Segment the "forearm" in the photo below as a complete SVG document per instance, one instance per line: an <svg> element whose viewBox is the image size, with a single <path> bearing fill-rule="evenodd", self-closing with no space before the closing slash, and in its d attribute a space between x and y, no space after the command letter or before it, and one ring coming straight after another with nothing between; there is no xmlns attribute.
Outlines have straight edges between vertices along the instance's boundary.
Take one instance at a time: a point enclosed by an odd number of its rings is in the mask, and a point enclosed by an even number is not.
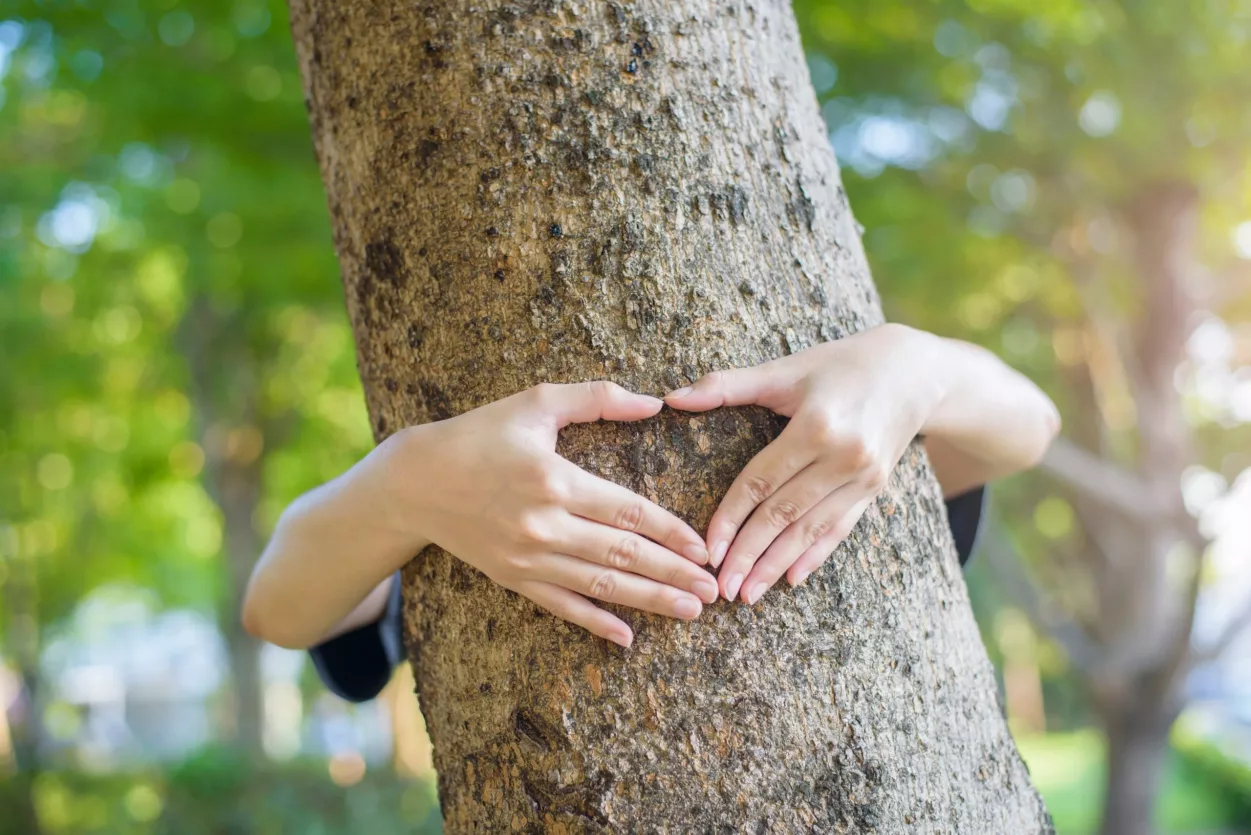
<svg viewBox="0 0 1251 835"><path fill-rule="evenodd" d="M300 497L283 514L253 574L244 603L244 625L256 636L285 647L304 648L377 618L384 610L388 578L429 543L412 530L404 505L405 486L418 476L404 471L398 450L403 440L397 436L385 442L340 477Z"/></svg>
<svg viewBox="0 0 1251 835"><path fill-rule="evenodd" d="M939 383L941 393L921 428L934 469L947 495L952 495L1035 465L1042 457L1059 428L1059 414L1049 398L1036 385L985 349L961 341L919 333L922 344L919 355L926 358L917 369Z"/></svg>

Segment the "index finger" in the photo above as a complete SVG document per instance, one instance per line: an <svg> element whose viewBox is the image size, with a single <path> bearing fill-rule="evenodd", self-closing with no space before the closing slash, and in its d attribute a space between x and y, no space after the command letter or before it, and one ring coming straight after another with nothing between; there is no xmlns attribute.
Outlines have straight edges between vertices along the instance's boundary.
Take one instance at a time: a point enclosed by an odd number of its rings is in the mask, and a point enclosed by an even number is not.
<svg viewBox="0 0 1251 835"><path fill-rule="evenodd" d="M638 533L701 566L708 562L708 553L703 540L691 527L676 516L653 502L619 485L588 473L567 460L563 459L562 467L567 468L571 497L565 506L569 511L579 516L623 530Z"/></svg>
<svg viewBox="0 0 1251 835"><path fill-rule="evenodd" d="M804 469L814 458L814 453L792 442L792 437L787 434L788 426L777 438L754 457L736 477L714 514L708 526L707 542L714 566L719 565L739 529L759 504L770 498L797 473Z"/></svg>

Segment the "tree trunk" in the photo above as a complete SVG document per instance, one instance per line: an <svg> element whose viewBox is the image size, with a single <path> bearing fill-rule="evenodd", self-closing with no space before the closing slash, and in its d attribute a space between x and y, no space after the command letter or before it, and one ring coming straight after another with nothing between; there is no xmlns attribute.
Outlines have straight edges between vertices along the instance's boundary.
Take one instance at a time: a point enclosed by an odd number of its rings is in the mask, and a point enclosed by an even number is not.
<svg viewBox="0 0 1251 835"><path fill-rule="evenodd" d="M566 0L400 3L292 0L293 23L370 412L379 438L404 425L447 418L534 384L607 378L655 395L716 368L752 364L879 323L883 318L806 71L789 5L645 0L621 4ZM625 652L548 616L434 547L405 571L406 629L423 711L433 739L446 831L1037 833L1052 829L1007 731L943 516L941 498L919 447L911 449L882 497L828 565L799 590L777 588L755 606L715 603L692 625L622 610L638 637ZM578 426L563 433L559 450L581 466L647 495L702 529L735 474L783 425L758 408L693 416L667 412L643 424Z"/></svg>
<svg viewBox="0 0 1251 835"><path fill-rule="evenodd" d="M15 666L18 677L18 693L15 705L0 704L0 721L6 721L3 711L9 710L8 721L13 755L16 807L11 811L19 832L37 835L44 832L35 806L34 786L42 770L43 714L43 678L41 672L40 590L35 558L27 551L13 550L6 554L0 547L0 570L7 574L6 582L0 584L7 617L0 639L5 656Z"/></svg>
<svg viewBox="0 0 1251 835"><path fill-rule="evenodd" d="M224 602L224 630L232 683L233 709L232 743L240 751L256 759L264 757L264 693L260 658L261 644L242 627L242 605L248 580L263 545L254 525L261 496L261 461L259 454L239 456L238 450L227 451L226 456L218 456L208 443L213 461L208 470L215 483L213 491L223 515L224 543L228 581L228 597Z"/></svg>
<svg viewBox="0 0 1251 835"><path fill-rule="evenodd" d="M1104 794L1105 800L1101 835L1150 835L1155 831L1153 823L1155 805L1168 752L1168 736L1169 722L1122 718L1104 722L1107 741L1107 775Z"/></svg>

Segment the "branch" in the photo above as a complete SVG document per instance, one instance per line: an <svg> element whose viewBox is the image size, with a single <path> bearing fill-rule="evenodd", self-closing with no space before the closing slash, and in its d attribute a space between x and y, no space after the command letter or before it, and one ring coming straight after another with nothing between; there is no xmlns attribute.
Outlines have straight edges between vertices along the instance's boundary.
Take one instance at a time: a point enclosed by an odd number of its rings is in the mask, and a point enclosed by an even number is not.
<svg viewBox="0 0 1251 835"><path fill-rule="evenodd" d="M1158 521L1158 514L1154 509L1156 502L1144 484L1131 472L1063 438L1056 438L1040 464L1040 468L1085 497L1117 511L1135 522Z"/></svg>

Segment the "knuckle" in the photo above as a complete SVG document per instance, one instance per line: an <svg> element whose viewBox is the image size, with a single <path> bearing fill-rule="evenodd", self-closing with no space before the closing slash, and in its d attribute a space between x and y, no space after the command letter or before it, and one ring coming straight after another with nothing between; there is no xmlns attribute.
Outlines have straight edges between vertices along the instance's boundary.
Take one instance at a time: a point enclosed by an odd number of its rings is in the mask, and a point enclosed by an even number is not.
<svg viewBox="0 0 1251 835"><path fill-rule="evenodd" d="M752 476L745 480L745 487L748 495L755 503L759 504L768 498L773 492L772 484L767 478L760 476Z"/></svg>
<svg viewBox="0 0 1251 835"><path fill-rule="evenodd" d="M537 497L546 503L563 504L568 498L568 490L564 480L554 473L545 471L539 475L535 485Z"/></svg>
<svg viewBox="0 0 1251 835"><path fill-rule="evenodd" d="M626 536L619 539L610 549L607 555L607 564L619 569L631 569L638 560L638 544L634 536Z"/></svg>
<svg viewBox="0 0 1251 835"><path fill-rule="evenodd" d="M840 456L851 469L864 472L876 464L871 447L862 436L850 436L843 439L839 449Z"/></svg>
<svg viewBox="0 0 1251 835"><path fill-rule="evenodd" d="M794 502L783 500L772 503L767 512L769 521L774 527L781 528L787 527L799 518L801 514L800 509Z"/></svg>
<svg viewBox="0 0 1251 835"><path fill-rule="evenodd" d="M530 557L524 554L514 553L507 556L504 560L504 566L508 572L514 575L524 575L529 573L533 567L533 563Z"/></svg>
<svg viewBox="0 0 1251 835"><path fill-rule="evenodd" d="M616 579L612 572L608 571L604 571L597 574L590 583L588 591L591 596L597 599L606 600L610 600L615 592L617 585Z"/></svg>
<svg viewBox="0 0 1251 835"><path fill-rule="evenodd" d="M615 526L623 530L634 532L641 527L644 516L644 509L641 503L637 501L630 501L616 509Z"/></svg>
<svg viewBox="0 0 1251 835"><path fill-rule="evenodd" d="M533 513L521 514L517 521L516 526L518 537L523 543L541 544L546 542L549 535L548 526L543 518L539 514Z"/></svg>
<svg viewBox="0 0 1251 835"><path fill-rule="evenodd" d="M869 490L875 493L880 491L885 488L889 480L890 472L885 466L877 462L873 462L864 467L864 481Z"/></svg>
<svg viewBox="0 0 1251 835"><path fill-rule="evenodd" d="M609 399L614 395L616 388L614 384L606 380L597 380L587 383L587 387L593 397L597 400L601 401Z"/></svg>
<svg viewBox="0 0 1251 835"><path fill-rule="evenodd" d="M699 380L696 385L702 388L718 391L723 387L725 380L725 374L721 371L714 371L709 373Z"/></svg>
<svg viewBox="0 0 1251 835"><path fill-rule="evenodd" d="M803 535L804 544L810 546L818 541L824 536L829 533L833 526L833 522L827 518L823 518L807 523L804 528Z"/></svg>
<svg viewBox="0 0 1251 835"><path fill-rule="evenodd" d="M812 419L806 428L812 444L822 447L839 447L844 441L844 434L833 418L825 415L821 415Z"/></svg>

